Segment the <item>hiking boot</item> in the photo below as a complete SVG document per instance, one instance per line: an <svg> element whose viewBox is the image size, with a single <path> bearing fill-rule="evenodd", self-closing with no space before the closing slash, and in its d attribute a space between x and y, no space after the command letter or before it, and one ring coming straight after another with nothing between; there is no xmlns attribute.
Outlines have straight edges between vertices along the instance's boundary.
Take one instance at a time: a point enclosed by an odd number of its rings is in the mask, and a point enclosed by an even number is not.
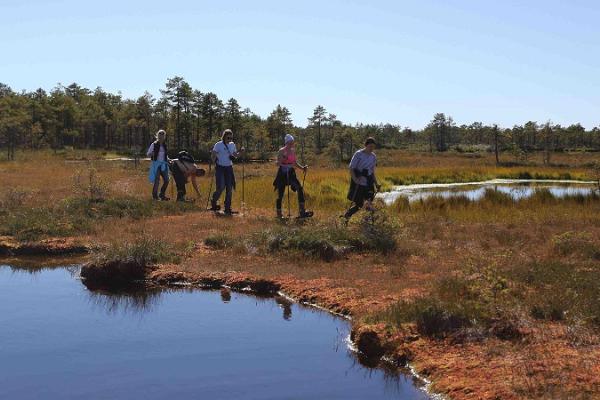
<svg viewBox="0 0 600 400"><path fill-rule="evenodd" d="M230 209L225 209L227 210L224 210L223 214L227 216L231 216L236 213L238 212L235 212Z"/></svg>
<svg viewBox="0 0 600 400"><path fill-rule="evenodd" d="M345 215L340 215L339 217L342 225L343 227L347 227L349 223L349 219L351 219Z"/></svg>
<svg viewBox="0 0 600 400"><path fill-rule="evenodd" d="M170 198L165 196L161 196L160 199L160 201L170 201Z"/></svg>
<svg viewBox="0 0 600 400"><path fill-rule="evenodd" d="M277 209L276 212L276 217L280 219L284 218L283 217L282 211L281 209Z"/></svg>
<svg viewBox="0 0 600 400"><path fill-rule="evenodd" d="M307 210L301 210L299 214L299 218L309 218L313 216L315 214L311 211Z"/></svg>

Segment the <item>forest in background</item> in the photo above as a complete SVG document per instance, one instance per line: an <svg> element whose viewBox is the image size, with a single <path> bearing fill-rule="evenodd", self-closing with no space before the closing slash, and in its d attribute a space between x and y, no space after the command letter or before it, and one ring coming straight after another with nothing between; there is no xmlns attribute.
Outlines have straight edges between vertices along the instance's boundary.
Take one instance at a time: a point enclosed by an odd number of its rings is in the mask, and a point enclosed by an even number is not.
<svg viewBox="0 0 600 400"><path fill-rule="evenodd" d="M49 92L41 88L31 92L16 92L6 84L0 83L0 144L6 159L14 159L15 149L62 149L66 147L115 151L135 156L142 155L158 129L166 129L171 153L185 148L199 159L207 159L208 152L224 128L231 128L236 134L236 141L244 145L253 159L267 159L280 145L286 132L297 136L301 157L306 153L326 154L334 161L347 161L367 136L374 136L381 147L437 152L453 151L464 152L494 152L499 164L502 153L509 153L512 162L526 162L530 153L542 151L544 164L550 164L552 152L569 151L600 151L600 126L587 129L578 123L565 127L551 122L540 123L533 121L507 128L475 122L468 125L457 125L451 116L440 113L435 114L427 126L419 130L388 123L372 124L348 124L340 121L333 112L320 105L316 106L312 115L307 116L306 125L292 121L290 109L278 104L268 117L264 118L241 106L235 98L221 99L214 93L193 89L184 78L176 76L168 79L158 98L147 92L136 99L128 99L119 94L108 93L99 87L93 90L82 87L75 83L65 86L59 84Z"/></svg>

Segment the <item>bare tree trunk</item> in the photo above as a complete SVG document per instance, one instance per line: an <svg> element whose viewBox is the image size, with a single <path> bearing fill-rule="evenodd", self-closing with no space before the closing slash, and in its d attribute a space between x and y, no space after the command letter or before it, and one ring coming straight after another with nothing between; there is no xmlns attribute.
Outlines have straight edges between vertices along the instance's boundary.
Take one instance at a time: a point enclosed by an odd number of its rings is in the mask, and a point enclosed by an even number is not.
<svg viewBox="0 0 600 400"><path fill-rule="evenodd" d="M493 129L494 135L494 149L495 155L496 165L499 165L500 164L499 157L499 142L498 144L499 138L499 133L497 125L494 125Z"/></svg>

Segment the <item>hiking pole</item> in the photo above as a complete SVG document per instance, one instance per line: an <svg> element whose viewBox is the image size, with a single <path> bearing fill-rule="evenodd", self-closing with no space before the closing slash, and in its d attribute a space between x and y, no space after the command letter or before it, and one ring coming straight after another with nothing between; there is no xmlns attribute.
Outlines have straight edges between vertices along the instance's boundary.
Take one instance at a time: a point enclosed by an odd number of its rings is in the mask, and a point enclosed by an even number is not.
<svg viewBox="0 0 600 400"><path fill-rule="evenodd" d="M242 192L241 207L242 215L245 215L245 161L246 161L243 156L242 159ZM244 142L243 137L242 139L242 147ZM244 154L245 156L245 151Z"/></svg>
<svg viewBox="0 0 600 400"><path fill-rule="evenodd" d="M305 207L305 211L306 209L306 192L304 191L305 185L305 181L307 173L307 169L305 167L303 170L303 174L302 189L305 197L304 199Z"/></svg>
<svg viewBox="0 0 600 400"><path fill-rule="evenodd" d="M291 211L290 192L290 187L291 185L289 179L289 170L288 168L287 175L287 181L288 185L287 186L287 193L288 211L288 221L291 217Z"/></svg>
<svg viewBox="0 0 600 400"><path fill-rule="evenodd" d="M207 197L205 210L208 210L208 207L212 190L213 180L210 176L210 174L212 166L212 161L210 161L209 164L208 178L210 179L210 185L209 190L207 193Z"/></svg>

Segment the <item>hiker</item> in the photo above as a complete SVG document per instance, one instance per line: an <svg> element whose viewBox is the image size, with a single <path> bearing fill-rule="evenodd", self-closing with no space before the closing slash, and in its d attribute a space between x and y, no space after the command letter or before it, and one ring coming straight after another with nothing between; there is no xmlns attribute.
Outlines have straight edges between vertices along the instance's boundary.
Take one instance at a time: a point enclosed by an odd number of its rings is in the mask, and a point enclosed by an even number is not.
<svg viewBox="0 0 600 400"><path fill-rule="evenodd" d="M237 159L246 150L242 147L239 152L233 140L233 132L229 129L225 129L222 134L221 140L214 145L211 154L211 159L215 166L215 175L216 187L211 200L211 206L210 210L215 211L221 210L218 201L224 189L225 191L224 212L227 216L234 214L231 208L232 196L232 192L235 188L235 178L233 168L233 160Z"/></svg>
<svg viewBox="0 0 600 400"><path fill-rule="evenodd" d="M180 151L178 154L178 158L171 160L170 167L177 189L177 197L176 201L181 202L186 202L186 185L188 182L188 178L190 178L193 188L199 199L200 195L200 192L197 184L196 177L200 177L205 175L205 170L198 167L195 163L194 158L185 151Z"/></svg>
<svg viewBox="0 0 600 400"><path fill-rule="evenodd" d="M363 149L356 151L351 160L349 166L351 177L350 186L347 198L353 203L343 216L347 221L366 204L367 210L373 210L372 205L375 194L375 189L380 190L380 186L377 181L375 174L376 160L376 156L374 152L376 145L375 139L370 137L365 140Z"/></svg>
<svg viewBox="0 0 600 400"><path fill-rule="evenodd" d="M149 180L153 185L152 196L154 200L168 201L169 199L165 195L169 182L169 163L168 152L166 144L166 133L164 130L160 130L155 134L156 140L148 147L147 156L151 158L151 163L149 173ZM160 182L160 176L163 180L163 184L160 190L160 196L158 193L158 189Z"/></svg>
<svg viewBox="0 0 600 400"><path fill-rule="evenodd" d="M289 186L293 191L297 193L299 209L299 218L306 218L311 217L314 213L305 210L305 203L304 190L297 177L294 166L296 166L306 172L308 166L300 164L297 159L295 151L295 138L290 134L286 134L284 140L284 146L279 150L277 158L278 171L275 179L273 185L277 193L276 208L277 218L283 218L282 207L282 200L284 196L286 188Z"/></svg>

